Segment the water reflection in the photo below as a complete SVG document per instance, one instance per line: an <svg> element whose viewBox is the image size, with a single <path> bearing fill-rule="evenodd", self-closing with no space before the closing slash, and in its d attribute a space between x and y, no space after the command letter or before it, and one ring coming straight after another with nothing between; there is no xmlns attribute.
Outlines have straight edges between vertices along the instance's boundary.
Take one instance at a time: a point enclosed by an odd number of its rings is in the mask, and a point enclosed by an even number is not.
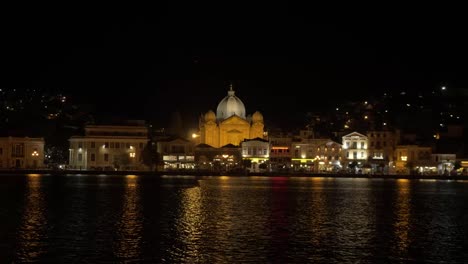
<svg viewBox="0 0 468 264"><path fill-rule="evenodd" d="M141 209L139 205L140 201L140 193L138 181L138 176L134 175L127 175L125 178L125 191L123 199L123 204L121 216L117 225L117 233L116 250L115 254L120 260L131 261L139 260L141 256L142 230L142 218Z"/></svg>
<svg viewBox="0 0 468 264"><path fill-rule="evenodd" d="M401 255L406 255L409 247L410 243L408 236L409 232L410 208L410 181L407 179L397 179L397 194L395 208L396 219L394 226L395 239L396 237L395 245L397 253Z"/></svg>
<svg viewBox="0 0 468 264"><path fill-rule="evenodd" d="M41 175L37 174L28 174L27 177L28 182L27 185L27 190L25 194L25 205L24 207L22 221L17 234L18 240L18 248L16 251L18 262L36 262L46 251L45 233L47 225L47 220L45 216L45 211L46 207L45 203L44 194L41 187Z"/></svg>
<svg viewBox="0 0 468 264"><path fill-rule="evenodd" d="M189 188L181 190L181 209L179 221L176 224L178 238L181 243L172 253L179 256L177 258L191 263L198 263L203 262L201 258L203 254L200 250L203 219L201 196L201 190L198 186L194 188Z"/></svg>
<svg viewBox="0 0 468 264"><path fill-rule="evenodd" d="M336 182L336 186L340 191L340 196L336 201L335 208L328 209L335 213L330 216L335 230L335 242L334 249L342 255L337 258L340 261L351 260L358 261L364 257L371 254L372 246L372 240L375 233L376 221L375 207L369 205L373 202L371 198L371 181L367 179L344 179Z"/></svg>
<svg viewBox="0 0 468 264"><path fill-rule="evenodd" d="M415 180L390 180L364 179L233 177L225 178L207 177L200 180L198 187L192 179L163 179L139 176L96 176L56 177L31 175L26 177L0 177L3 227L0 231L0 258L6 263L38 262L43 263L234 263L242 262L267 263L467 263L468 253L468 190L465 182L423 182Z"/></svg>
<svg viewBox="0 0 468 264"><path fill-rule="evenodd" d="M271 200L270 226L271 248L274 248L276 251L272 252L276 263L281 263L286 262L286 256L284 253L288 251L287 249L289 237L290 237L287 210L288 212L288 194L287 190L288 188L287 183L288 179L283 177L277 177L272 179Z"/></svg>
<svg viewBox="0 0 468 264"><path fill-rule="evenodd" d="M310 211L314 213L310 218L310 227L312 236L311 238L311 242L314 247L319 247L324 239L325 239L327 234L324 231L325 227L326 215L326 207L324 193L323 188L324 182L324 178L319 178L313 177L315 178L311 178L311 187L313 191L311 193L313 197L310 207L311 205Z"/></svg>

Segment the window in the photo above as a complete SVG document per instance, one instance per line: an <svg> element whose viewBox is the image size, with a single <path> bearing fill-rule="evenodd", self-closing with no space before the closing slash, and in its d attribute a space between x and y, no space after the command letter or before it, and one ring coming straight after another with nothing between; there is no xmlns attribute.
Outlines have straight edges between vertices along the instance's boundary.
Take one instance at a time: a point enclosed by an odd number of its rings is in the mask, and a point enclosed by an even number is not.
<svg viewBox="0 0 468 264"><path fill-rule="evenodd" d="M364 152L361 152L361 158L364 158Z"/></svg>
<svg viewBox="0 0 468 264"><path fill-rule="evenodd" d="M20 157L24 156L24 144L17 144L13 146L12 147L12 157Z"/></svg>
<svg viewBox="0 0 468 264"><path fill-rule="evenodd" d="M95 155L96 154L92 153L90 159L92 160L90 161L95 161Z"/></svg>
<svg viewBox="0 0 468 264"><path fill-rule="evenodd" d="M365 143L363 142L361 142L361 149L364 149L365 145Z"/></svg>
<svg viewBox="0 0 468 264"><path fill-rule="evenodd" d="M78 155L78 161L81 162L82 160L82 155L80 152Z"/></svg>
<svg viewBox="0 0 468 264"><path fill-rule="evenodd" d="M120 143L119 142L115 142L115 148L120 148Z"/></svg>
<svg viewBox="0 0 468 264"><path fill-rule="evenodd" d="M114 148L114 142L111 142L110 144L110 148Z"/></svg>
<svg viewBox="0 0 468 264"><path fill-rule="evenodd" d="M95 142L91 142L91 148L95 148Z"/></svg>
<svg viewBox="0 0 468 264"><path fill-rule="evenodd" d="M126 148L130 148L130 143L126 143Z"/></svg>
<svg viewBox="0 0 468 264"><path fill-rule="evenodd" d="M108 162L109 160L109 154L105 153L104 156L104 161Z"/></svg>
<svg viewBox="0 0 468 264"><path fill-rule="evenodd" d="M349 158L349 152L346 152L346 157Z"/></svg>
<svg viewBox="0 0 468 264"><path fill-rule="evenodd" d="M105 142L104 144L104 148L109 148L109 142Z"/></svg>
<svg viewBox="0 0 468 264"><path fill-rule="evenodd" d="M78 142L78 148L83 148L83 142Z"/></svg>
<svg viewBox="0 0 468 264"><path fill-rule="evenodd" d="M383 144L384 147L386 147L386 141L384 141Z"/></svg>
<svg viewBox="0 0 468 264"><path fill-rule="evenodd" d="M355 150L353 153L353 159L357 159L357 153Z"/></svg>

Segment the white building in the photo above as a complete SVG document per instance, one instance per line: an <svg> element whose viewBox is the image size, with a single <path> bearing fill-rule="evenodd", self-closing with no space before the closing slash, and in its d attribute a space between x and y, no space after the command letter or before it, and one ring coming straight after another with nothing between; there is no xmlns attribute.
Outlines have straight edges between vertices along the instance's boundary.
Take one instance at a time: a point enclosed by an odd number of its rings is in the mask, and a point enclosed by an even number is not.
<svg viewBox="0 0 468 264"><path fill-rule="evenodd" d="M368 138L364 135L357 132L353 132L342 137L342 145L343 153L344 157L343 158L345 166L356 162L357 167L361 167L367 161L368 157Z"/></svg>
<svg viewBox="0 0 468 264"><path fill-rule="evenodd" d="M267 169L270 152L270 145L269 141L259 138L252 139L246 139L241 143L241 147L242 159L245 161L249 161L250 165L247 169L251 172L260 172Z"/></svg>
<svg viewBox="0 0 468 264"><path fill-rule="evenodd" d="M4 169L7 168L16 168L29 169L42 168L44 165L44 138L14 137L0 137L0 168Z"/></svg>
<svg viewBox="0 0 468 264"><path fill-rule="evenodd" d="M142 164L142 152L148 141L148 131L146 126L141 122L134 125L108 126L85 126L85 136L74 136L69 139L70 144L69 155L69 169L98 170L144 170L148 169Z"/></svg>

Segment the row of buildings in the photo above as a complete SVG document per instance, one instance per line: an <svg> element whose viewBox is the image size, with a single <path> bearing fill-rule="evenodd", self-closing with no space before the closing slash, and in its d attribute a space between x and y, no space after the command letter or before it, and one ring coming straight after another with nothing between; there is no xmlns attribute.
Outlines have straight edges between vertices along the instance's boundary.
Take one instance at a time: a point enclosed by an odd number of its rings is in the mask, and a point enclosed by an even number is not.
<svg viewBox="0 0 468 264"><path fill-rule="evenodd" d="M397 130L373 130L345 134L338 139L316 137L311 129L302 130L295 134L269 133L265 130L263 115L257 111L247 116L244 104L235 94L231 86L226 97L221 100L215 112L210 110L199 118L199 130L188 138L160 133L156 133L141 120L118 125L89 125L84 128L83 134L74 136L69 139L69 161L67 165L68 169L85 170L151 170L156 168L160 170L206 170L225 171L248 170L252 172L274 171L281 172L296 171L318 173L374 173L391 174L417 172L423 174L437 174L460 173L468 167L468 162L456 157L456 153L434 153L432 147L412 144L404 144L403 135ZM40 168L44 166L44 140L40 138L19 138L8 137L0 139L0 168Z"/></svg>

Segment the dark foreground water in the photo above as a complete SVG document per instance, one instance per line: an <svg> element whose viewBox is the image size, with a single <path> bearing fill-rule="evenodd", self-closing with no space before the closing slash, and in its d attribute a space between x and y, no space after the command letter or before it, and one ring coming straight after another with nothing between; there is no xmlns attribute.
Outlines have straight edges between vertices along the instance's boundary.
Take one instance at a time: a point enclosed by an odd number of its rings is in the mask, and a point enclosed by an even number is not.
<svg viewBox="0 0 468 264"><path fill-rule="evenodd" d="M61 263L236 263L243 262L266 263L468 263L468 181L395 180L328 178L205 177L199 180L193 177L165 177L160 179L148 176L50 176L44 175L4 176L0 177L0 263L23 263L28 262Z"/></svg>

